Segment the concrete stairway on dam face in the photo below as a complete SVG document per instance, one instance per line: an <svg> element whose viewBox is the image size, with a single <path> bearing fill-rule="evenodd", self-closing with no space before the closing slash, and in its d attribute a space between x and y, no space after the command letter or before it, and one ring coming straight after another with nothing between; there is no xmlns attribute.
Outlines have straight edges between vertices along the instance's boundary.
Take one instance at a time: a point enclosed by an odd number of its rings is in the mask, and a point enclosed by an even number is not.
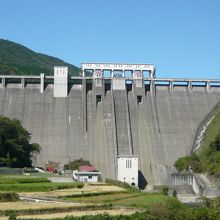
<svg viewBox="0 0 220 220"><path fill-rule="evenodd" d="M149 132L148 128L149 124L147 121L147 115L145 115L145 109L144 105L146 101L144 91L141 90L137 91L133 90L128 92L128 102L130 118L133 153L139 157L139 185L141 188L145 188L147 184L149 188L154 183L153 168L152 158L150 144Z"/></svg>
<svg viewBox="0 0 220 220"><path fill-rule="evenodd" d="M130 126L128 109L127 96L127 92L124 90L115 90L113 91L114 107L115 111L116 131L117 142L118 154L121 155L131 155L132 153L130 134L129 132Z"/></svg>
<svg viewBox="0 0 220 220"><path fill-rule="evenodd" d="M103 105L100 101L100 103L97 103L96 110L96 118L94 126L95 132L95 161L97 168L102 172L103 176L103 178L105 178L108 172L108 161L106 137L106 132L103 121Z"/></svg>
<svg viewBox="0 0 220 220"><path fill-rule="evenodd" d="M111 91L110 90L106 92L105 98L103 101L103 122L106 133L107 152L108 154L108 168L107 177L110 178L116 179L116 175L117 171L116 172L117 166L117 151L116 140L116 136L115 131L116 133L115 126L114 110L113 101L113 95Z"/></svg>
<svg viewBox="0 0 220 220"><path fill-rule="evenodd" d="M129 91L128 94L128 105L130 121L131 139L132 146L134 155L138 155L140 154L139 149L139 125L138 116L139 118L138 107L139 103L137 102L137 98L134 92L133 91Z"/></svg>

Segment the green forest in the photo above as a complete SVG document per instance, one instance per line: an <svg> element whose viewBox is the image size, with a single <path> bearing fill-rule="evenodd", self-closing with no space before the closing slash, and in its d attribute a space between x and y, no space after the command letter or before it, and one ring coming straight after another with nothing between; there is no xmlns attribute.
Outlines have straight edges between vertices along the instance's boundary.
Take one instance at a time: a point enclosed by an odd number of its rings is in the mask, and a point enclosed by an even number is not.
<svg viewBox="0 0 220 220"><path fill-rule="evenodd" d="M71 75L79 75L79 68L73 65L67 63L57 58L43 54L39 53L37 53L19 44L6 40L0 39L0 75L39 75L40 73L44 73L47 75L53 75L53 70L54 66L68 66L70 76Z"/></svg>

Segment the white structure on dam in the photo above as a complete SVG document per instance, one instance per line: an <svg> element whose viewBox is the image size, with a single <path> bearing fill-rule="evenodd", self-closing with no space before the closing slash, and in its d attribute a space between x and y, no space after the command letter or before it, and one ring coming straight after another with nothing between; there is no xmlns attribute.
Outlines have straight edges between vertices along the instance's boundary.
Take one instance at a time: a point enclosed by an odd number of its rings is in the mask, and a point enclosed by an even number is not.
<svg viewBox="0 0 220 220"><path fill-rule="evenodd" d="M67 97L68 89L68 67L64 66L55 66L54 69L54 97Z"/></svg>
<svg viewBox="0 0 220 220"><path fill-rule="evenodd" d="M124 64L116 63L118 64L110 63L82 63L82 68L81 66L83 78L84 77L90 72L94 73L98 70L102 71L103 76L105 71L110 71L110 76L113 77L125 77L126 73L124 72L129 71L134 75L132 76L134 76L136 72L140 72L140 74L141 78L144 72L149 72L149 76L150 78L154 78L155 76L155 69L154 65L150 64Z"/></svg>
<svg viewBox="0 0 220 220"><path fill-rule="evenodd" d="M120 156L120 154L117 158L117 179L122 182L125 182L133 186L138 186L138 157L134 155L124 155Z"/></svg>

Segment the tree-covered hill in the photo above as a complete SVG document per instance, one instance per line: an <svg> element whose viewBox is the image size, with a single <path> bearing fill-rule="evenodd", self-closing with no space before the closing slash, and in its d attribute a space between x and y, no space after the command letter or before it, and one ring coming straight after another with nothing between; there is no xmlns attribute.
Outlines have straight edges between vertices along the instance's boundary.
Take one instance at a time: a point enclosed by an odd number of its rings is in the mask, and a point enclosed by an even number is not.
<svg viewBox="0 0 220 220"><path fill-rule="evenodd" d="M44 74L49 75L53 74L53 67L56 66L68 66L70 75L78 75L79 73L79 68L73 65L67 63L57 58L43 54L39 53L37 53L19 44L6 40L0 39L0 75L12 74L17 75L38 75L41 73L46 73Z"/></svg>

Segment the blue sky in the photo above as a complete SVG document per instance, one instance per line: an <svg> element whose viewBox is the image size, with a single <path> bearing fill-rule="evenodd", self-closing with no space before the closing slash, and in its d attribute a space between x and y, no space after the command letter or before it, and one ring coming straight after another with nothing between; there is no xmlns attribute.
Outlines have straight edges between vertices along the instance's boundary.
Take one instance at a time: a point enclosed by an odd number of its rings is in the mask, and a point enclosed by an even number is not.
<svg viewBox="0 0 220 220"><path fill-rule="evenodd" d="M152 63L156 65L158 77L215 78L220 78L220 0L34 0L0 0L1 11L0 16L0 38L6 39L20 43L36 51L57 57L75 65L80 66L81 62L94 62Z"/></svg>

